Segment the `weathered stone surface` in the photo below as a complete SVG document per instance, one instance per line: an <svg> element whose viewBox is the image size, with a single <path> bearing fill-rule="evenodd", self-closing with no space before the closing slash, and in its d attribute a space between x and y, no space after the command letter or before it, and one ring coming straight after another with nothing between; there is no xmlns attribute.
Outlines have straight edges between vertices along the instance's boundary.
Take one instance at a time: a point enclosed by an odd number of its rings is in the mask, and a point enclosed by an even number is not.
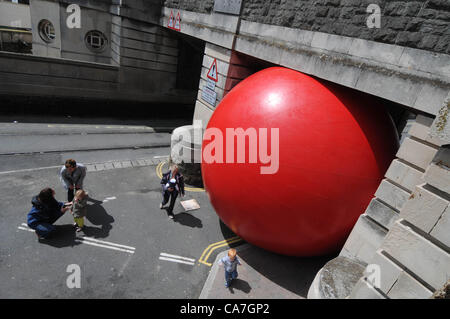
<svg viewBox="0 0 450 319"><path fill-rule="evenodd" d="M410 138L406 138L403 142L396 156L425 170L433 159L437 152L437 148L435 148Z"/></svg>
<svg viewBox="0 0 450 319"><path fill-rule="evenodd" d="M296 1L292 0L275 2L263 0L248 0L243 2L242 18L245 20L274 25L283 26L359 38L393 44L399 44L413 48L424 49L436 52L448 53L450 49L449 41L439 41L445 34L450 13L448 1L435 2L409 1L389 1L385 0L374 2L379 5L382 13L380 29L371 29L367 28L366 22L370 14L366 11L370 2L353 0L349 1L310 1L304 0Z"/></svg>
<svg viewBox="0 0 450 319"><path fill-rule="evenodd" d="M422 178L423 172L397 159L395 159L391 164L385 175L385 177L394 182L398 184L412 192L416 185L423 183L423 179Z"/></svg>
<svg viewBox="0 0 450 319"><path fill-rule="evenodd" d="M417 186L415 190L400 212L400 217L405 219L409 222L425 232L430 232L433 227L448 206L449 205L449 201L436 194L432 191L423 186Z"/></svg>
<svg viewBox="0 0 450 319"><path fill-rule="evenodd" d="M386 179L382 181L375 194L375 196L395 209L400 210L410 195L410 193L401 188L395 185Z"/></svg>
<svg viewBox="0 0 450 319"><path fill-rule="evenodd" d="M384 250L402 265L407 268L419 278L420 278L430 286L435 289L439 288L447 281L450 276L450 254L413 230L408 226L406 226L404 221L398 220L394 225L387 235L380 248Z"/></svg>
<svg viewBox="0 0 450 319"><path fill-rule="evenodd" d="M214 4L214 0L205 0L201 1L193 0L165 0L164 2L164 6L171 8L181 9L184 10L197 12L204 13L208 13L212 11Z"/></svg>
<svg viewBox="0 0 450 319"><path fill-rule="evenodd" d="M379 275L379 288L382 292L386 294L393 286L400 275L404 271L402 269L386 256L382 250L378 250L371 261L369 265L371 266L375 265L379 267L379 274L374 274L372 268L370 271L375 275ZM365 271L365 276L370 275L369 271Z"/></svg>
<svg viewBox="0 0 450 319"><path fill-rule="evenodd" d="M430 298L433 292L429 290L408 274L406 272L402 272L399 276L397 280L391 289L387 294L389 298L396 299L421 299Z"/></svg>
<svg viewBox="0 0 450 319"><path fill-rule="evenodd" d="M353 287L362 275L365 268L365 265L356 261L343 256L338 256L327 263L317 274L315 279L308 292L308 299L343 299L350 295Z"/></svg>
<svg viewBox="0 0 450 319"><path fill-rule="evenodd" d="M450 299L450 278L443 287L439 289L433 294L431 298L434 299Z"/></svg>
<svg viewBox="0 0 450 319"><path fill-rule="evenodd" d="M371 200L371 201L365 212L365 214L369 216L374 220L385 227L385 228L390 229L393 224L399 217L399 213L391 208L387 206L375 198Z"/></svg>
<svg viewBox="0 0 450 319"><path fill-rule="evenodd" d="M369 263L375 253L382 243L387 231L376 223L369 217L365 213L359 217L359 218L339 255L357 260L362 263Z"/></svg>
<svg viewBox="0 0 450 319"><path fill-rule="evenodd" d="M361 278L356 284L349 297L349 299L385 299L385 297L379 292L363 278Z"/></svg>
<svg viewBox="0 0 450 319"><path fill-rule="evenodd" d="M450 207L449 205L431 231L430 234L442 243L448 247L450 247Z"/></svg>

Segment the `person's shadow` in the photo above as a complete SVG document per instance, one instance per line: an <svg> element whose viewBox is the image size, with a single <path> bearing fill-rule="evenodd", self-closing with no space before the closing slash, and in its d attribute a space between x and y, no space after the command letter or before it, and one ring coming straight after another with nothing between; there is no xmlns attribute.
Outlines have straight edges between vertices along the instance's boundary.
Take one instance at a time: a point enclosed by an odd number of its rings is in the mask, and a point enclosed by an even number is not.
<svg viewBox="0 0 450 319"><path fill-rule="evenodd" d="M76 240L84 235L88 237L99 238L104 238L108 237L109 233L112 228L111 224L114 222L114 218L106 212L106 210L100 205L104 202L89 198L88 202L94 203L87 206L87 213L85 218L92 224L100 227L84 226L82 232L76 232L75 227L71 224L59 225L55 225L55 230L48 239L39 240L40 243L49 245L58 248L71 247L81 244L81 242Z"/></svg>
<svg viewBox="0 0 450 319"><path fill-rule="evenodd" d="M90 223L97 226L101 226L100 228L98 227L85 226L83 229L84 234L87 236L97 238L105 238L109 236L109 232L112 228L112 223L114 222L114 218L106 212L102 205L103 202L89 197L88 202L94 203L87 206L87 211L86 218Z"/></svg>
<svg viewBox="0 0 450 319"><path fill-rule="evenodd" d="M199 218L196 217L191 214L184 212L174 215L174 219L173 217L174 222L180 223L182 225L188 226L194 228L201 228L203 227L202 222Z"/></svg>
<svg viewBox="0 0 450 319"><path fill-rule="evenodd" d="M241 291L246 294L249 294L251 290L251 286L248 283L248 282L238 278L232 280L231 284L228 288L230 292L230 293L234 294L234 289L240 290Z"/></svg>

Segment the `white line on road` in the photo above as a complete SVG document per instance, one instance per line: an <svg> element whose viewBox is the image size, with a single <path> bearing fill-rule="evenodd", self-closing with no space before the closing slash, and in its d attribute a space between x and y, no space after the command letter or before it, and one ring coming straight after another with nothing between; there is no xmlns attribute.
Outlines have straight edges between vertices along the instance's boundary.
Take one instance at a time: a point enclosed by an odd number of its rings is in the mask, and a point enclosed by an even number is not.
<svg viewBox="0 0 450 319"><path fill-rule="evenodd" d="M166 155L162 156L155 156L152 158L168 158L169 156L170 155Z"/></svg>
<svg viewBox="0 0 450 319"><path fill-rule="evenodd" d="M129 253L134 254L135 250L135 248L130 246L122 245L105 241L98 240L90 237L77 237L73 240L80 243L81 243L99 247L125 252ZM23 223L22 222L22 226L18 226L18 229L34 232L34 230L28 227L27 224ZM26 227L21 227L24 226Z"/></svg>
<svg viewBox="0 0 450 319"><path fill-rule="evenodd" d="M163 257L160 256L159 259L162 260L170 261L174 262L187 264L191 265L195 265L194 264L193 262L189 262L181 260L169 258Z"/></svg>
<svg viewBox="0 0 450 319"><path fill-rule="evenodd" d="M135 248L134 247L118 244L113 243L99 240L89 237L82 237L82 239L99 243L113 246L127 249L131 250L135 250Z"/></svg>
<svg viewBox="0 0 450 319"><path fill-rule="evenodd" d="M106 248L119 251L126 252L132 254L136 253L135 252L134 250L130 250L119 248L116 247L99 244L93 242L87 241L82 238L75 238L75 241L78 242L85 244L86 244L99 247Z"/></svg>
<svg viewBox="0 0 450 319"><path fill-rule="evenodd" d="M191 262L195 262L195 259L184 257L176 255L169 254L165 253L160 253L160 255L166 257L170 257L180 259L186 260Z"/></svg>

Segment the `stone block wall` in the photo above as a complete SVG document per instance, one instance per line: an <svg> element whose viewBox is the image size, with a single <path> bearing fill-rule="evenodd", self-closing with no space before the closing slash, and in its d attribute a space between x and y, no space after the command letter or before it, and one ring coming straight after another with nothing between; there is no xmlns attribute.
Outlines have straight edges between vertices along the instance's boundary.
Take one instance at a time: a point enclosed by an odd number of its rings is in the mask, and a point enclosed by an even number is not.
<svg viewBox="0 0 450 319"><path fill-rule="evenodd" d="M261 23L307 30L358 38L391 44L443 53L450 53L450 3L444 0L416 1L358 0L322 0L318 1L296 0L277 1L263 0L247 0L243 2L242 19ZM377 29L369 29L365 23L370 14L366 12L368 5L373 3L380 6L381 12L381 27Z"/></svg>
<svg viewBox="0 0 450 319"><path fill-rule="evenodd" d="M164 5L165 7L174 8L202 13L210 13L212 10L214 6L214 0L205 0L201 1L193 0L165 0Z"/></svg>
<svg viewBox="0 0 450 319"><path fill-rule="evenodd" d="M377 206L370 205L365 214L376 220L380 227L385 228L387 234L376 242L368 235L355 237L352 232L341 254L349 256L348 252L353 249L353 257L363 261L371 267L377 265L379 282L372 281L368 267L348 298L364 298L368 296L375 298L430 298L447 284L450 277L450 195L450 146L441 146L444 142L429 134L432 118L419 116L409 132L410 136L404 142L389 170L384 182L391 184L390 192L381 193L377 191L377 197L373 200L378 202ZM356 239L366 243L363 253L352 248ZM392 194L400 189L409 194L407 198ZM390 214L389 223L383 223L383 216ZM379 190L385 188L382 183Z"/></svg>

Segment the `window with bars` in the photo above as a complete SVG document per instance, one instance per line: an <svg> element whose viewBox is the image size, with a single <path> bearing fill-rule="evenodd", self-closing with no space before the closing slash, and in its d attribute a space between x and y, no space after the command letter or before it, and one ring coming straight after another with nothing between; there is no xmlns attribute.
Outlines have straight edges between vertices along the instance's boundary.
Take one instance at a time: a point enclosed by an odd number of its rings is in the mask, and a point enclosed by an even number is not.
<svg viewBox="0 0 450 319"><path fill-rule="evenodd" d="M92 30L87 33L85 39L86 46L92 51L97 52L102 52L105 48L107 44L108 41L105 35L101 32L96 30Z"/></svg>
<svg viewBox="0 0 450 319"><path fill-rule="evenodd" d="M53 24L49 21L44 19L40 21L38 26L39 32L40 37L46 42L49 43L53 42L56 36L55 28L54 28Z"/></svg>

